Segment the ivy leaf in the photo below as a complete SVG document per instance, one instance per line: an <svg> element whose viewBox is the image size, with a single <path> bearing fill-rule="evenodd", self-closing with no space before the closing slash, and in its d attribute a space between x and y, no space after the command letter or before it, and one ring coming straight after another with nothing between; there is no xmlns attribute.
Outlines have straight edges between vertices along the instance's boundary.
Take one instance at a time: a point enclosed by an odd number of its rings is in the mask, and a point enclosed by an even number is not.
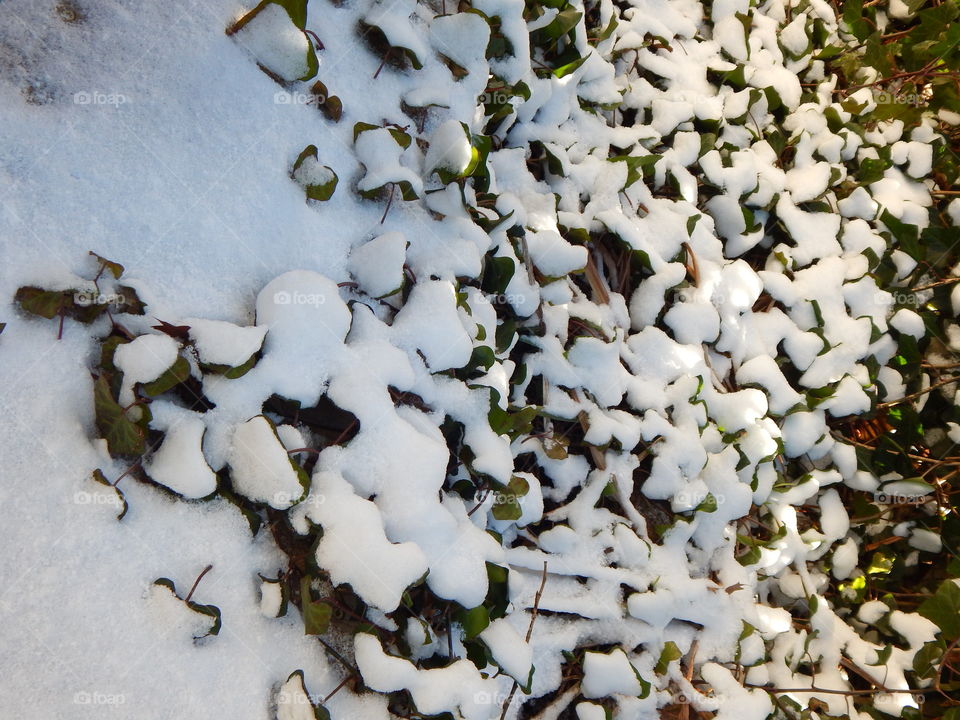
<svg viewBox="0 0 960 720"><path fill-rule="evenodd" d="M51 291L31 286L26 286L18 289L15 295L15 301L20 305L22 309L32 314L49 319L56 317L66 306L74 292L73 290L63 291Z"/></svg>
<svg viewBox="0 0 960 720"><path fill-rule="evenodd" d="M717 500L712 493L708 492L703 500L695 509L695 512L713 513L717 510L718 506Z"/></svg>
<svg viewBox="0 0 960 720"><path fill-rule="evenodd" d="M627 179L624 188L628 187L653 171L654 164L660 159L659 155L650 154L643 156L622 155L609 158L609 162L626 162L628 170Z"/></svg>
<svg viewBox="0 0 960 720"><path fill-rule="evenodd" d="M117 288L118 293L123 299L118 309L118 312L134 315L145 315L144 310L146 305L138 296L135 290L131 287L120 284Z"/></svg>
<svg viewBox="0 0 960 720"><path fill-rule="evenodd" d="M99 433L107 442L111 455L143 455L145 448L145 429L129 418L124 410L114 398L105 374L101 374L97 379L94 386L94 398L96 425Z"/></svg>
<svg viewBox="0 0 960 720"><path fill-rule="evenodd" d="M575 28L583 17L583 13L571 6L559 12L549 24L539 29L534 33L549 40L556 40L565 35Z"/></svg>
<svg viewBox="0 0 960 720"><path fill-rule="evenodd" d="M485 562L488 580L488 593L482 605L488 610L491 620L504 617L509 603L508 581L509 575L508 568L488 562Z"/></svg>
<svg viewBox="0 0 960 720"><path fill-rule="evenodd" d="M667 641L664 646L654 670L655 674L662 675L666 673L670 662L680 659L682 654L677 645L672 641Z"/></svg>
<svg viewBox="0 0 960 720"><path fill-rule="evenodd" d="M89 251L89 255L97 259L103 269L109 270L115 279L119 279L124 271L124 266L116 262L107 259L92 251Z"/></svg>
<svg viewBox="0 0 960 720"><path fill-rule="evenodd" d="M292 177L304 188L307 198L319 201L329 200L335 192L338 182L338 176L330 167L320 164L318 158L318 150L316 146L311 144L300 153L293 166Z"/></svg>
<svg viewBox="0 0 960 720"><path fill-rule="evenodd" d="M245 362L238 366L231 366L219 364L201 364L202 371L222 375L228 379L236 379L244 375L255 366L258 360L258 353L254 353Z"/></svg>
<svg viewBox="0 0 960 720"><path fill-rule="evenodd" d="M151 327L175 339L185 342L189 341L189 336L190 326L182 325L174 325L158 319L159 324Z"/></svg>
<svg viewBox="0 0 960 720"><path fill-rule="evenodd" d="M307 43L307 50L305 58L307 69L303 76L296 78L302 81L310 80L316 75L319 69L319 63L312 40L306 33L307 10L308 0L262 0L260 3L226 30L228 35L233 35L237 33L258 15L263 9L272 4L282 7L287 13L292 23L303 33ZM273 71L267 68L269 74L274 77Z"/></svg>
<svg viewBox="0 0 960 720"><path fill-rule="evenodd" d="M301 603L301 609L304 625L304 634L309 635L321 635L327 632L332 615L332 607L327 603L313 601L311 591L311 577L303 576L300 583Z"/></svg>
<svg viewBox="0 0 960 720"><path fill-rule="evenodd" d="M315 704L305 685L303 670L295 670L286 680L277 696L277 703L278 717L296 717L300 720L304 717L302 713L308 705L311 710L314 720L330 720L330 712L321 704Z"/></svg>
<svg viewBox="0 0 960 720"><path fill-rule="evenodd" d="M872 666L885 666L888 662L893 650L893 645L885 645L877 654L877 662L867 663Z"/></svg>
<svg viewBox="0 0 960 720"><path fill-rule="evenodd" d="M562 460L568 457L568 451L569 441L565 438L558 436L547 437L542 440L543 449L546 456L554 460Z"/></svg>
<svg viewBox="0 0 960 720"><path fill-rule="evenodd" d="M190 367L188 362L183 356L178 356L173 365L154 381L144 384L141 387L144 393L150 397L154 397L166 392L181 383L187 380L190 376Z"/></svg>
<svg viewBox="0 0 960 720"><path fill-rule="evenodd" d="M158 585L166 588L178 599L184 602L190 610L209 617L213 620L211 627L205 635L201 636L195 636L194 640L213 635L218 635L222 626L221 613L220 608L214 605L207 605L198 603L192 600L188 601L184 600L177 592L175 584L171 579L162 577L155 580L153 585Z"/></svg>
<svg viewBox="0 0 960 720"><path fill-rule="evenodd" d="M466 640L471 640L477 637L490 623L489 611L484 605L480 605L474 608L459 610L456 615L456 619L463 628Z"/></svg>
<svg viewBox="0 0 960 720"><path fill-rule="evenodd" d="M557 67L552 71L553 75L559 79L564 77L576 71L586 60L589 54Z"/></svg>
<svg viewBox="0 0 960 720"><path fill-rule="evenodd" d="M481 281L481 286L484 291L493 294L502 295L513 277L516 267L514 260L509 257L501 256L497 257L488 255L485 259Z"/></svg>
<svg viewBox="0 0 960 720"><path fill-rule="evenodd" d="M116 486L109 482L102 471L99 468L93 471L92 476L93 480L114 490L120 501L122 508L116 519L121 521L128 511L128 504L125 499L124 493Z"/></svg>
<svg viewBox="0 0 960 720"><path fill-rule="evenodd" d="M919 614L935 623L940 628L944 639L950 642L960 637L960 586L952 579L947 579L940 586L935 594L923 602L917 610Z"/></svg>

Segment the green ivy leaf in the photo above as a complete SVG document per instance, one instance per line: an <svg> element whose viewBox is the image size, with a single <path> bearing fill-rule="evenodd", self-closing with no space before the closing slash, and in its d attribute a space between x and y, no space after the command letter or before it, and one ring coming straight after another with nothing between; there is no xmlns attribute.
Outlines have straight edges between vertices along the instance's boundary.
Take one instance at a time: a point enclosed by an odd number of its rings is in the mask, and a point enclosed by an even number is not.
<svg viewBox="0 0 960 720"><path fill-rule="evenodd" d="M59 291L51 291L31 286L26 286L18 289L15 295L15 301L27 312L51 320L62 312L72 300L75 290Z"/></svg>
<svg viewBox="0 0 960 720"><path fill-rule="evenodd" d="M489 612L485 605L481 605L471 609L463 609L458 611L455 617L463 628L466 640L471 640L477 637L490 623Z"/></svg>
<svg viewBox="0 0 960 720"><path fill-rule="evenodd" d="M672 641L667 641L664 646L654 670L655 674L662 675L666 673L670 662L680 659L682 654L677 645Z"/></svg>
<svg viewBox="0 0 960 720"><path fill-rule="evenodd" d="M166 588L178 599L185 602L188 608L195 612L212 618L213 622L210 629L202 636L197 636L193 639L200 639L212 635L218 635L222 625L221 614L220 608L214 605L207 605L198 603L192 600L186 602L177 592L174 581L168 578L159 578L154 581L154 585L158 585Z"/></svg>
<svg viewBox="0 0 960 720"><path fill-rule="evenodd" d="M128 511L128 503L126 502L124 493L116 486L109 482L102 471L98 468L92 472L92 479L97 482L114 490L120 501L122 508L116 519L121 521Z"/></svg>
<svg viewBox="0 0 960 720"><path fill-rule="evenodd" d="M935 623L940 629L944 639L951 642L960 637L960 586L952 579L947 579L940 586L935 594L923 602L917 610L919 614Z"/></svg>
<svg viewBox="0 0 960 720"><path fill-rule="evenodd" d="M148 383L142 385L141 388L146 395L150 397L155 397L171 389L177 385L187 380L190 376L190 367L188 362L183 356L179 356L172 366L156 379Z"/></svg>
<svg viewBox="0 0 960 720"><path fill-rule="evenodd" d="M97 379L94 385L94 400L96 424L101 437L105 438L111 455L142 455L145 449L145 428L131 420L114 398L106 376L102 374Z"/></svg>
<svg viewBox="0 0 960 720"><path fill-rule="evenodd" d="M92 251L89 251L89 255L95 258L100 264L103 269L109 270L115 279L119 279L124 271L124 266L118 263L109 260Z"/></svg>
<svg viewBox="0 0 960 720"><path fill-rule="evenodd" d="M307 576L302 576L300 585L301 601L302 606L301 610L304 624L304 634L309 635L322 635L327 632L332 616L332 607L327 603L313 601L311 591L311 578Z"/></svg>

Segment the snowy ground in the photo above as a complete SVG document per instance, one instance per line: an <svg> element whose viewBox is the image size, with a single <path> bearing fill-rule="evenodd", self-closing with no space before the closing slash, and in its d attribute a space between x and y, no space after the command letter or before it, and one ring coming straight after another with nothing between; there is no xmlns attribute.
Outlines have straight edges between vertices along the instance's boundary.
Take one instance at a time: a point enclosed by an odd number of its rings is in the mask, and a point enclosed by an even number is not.
<svg viewBox="0 0 960 720"><path fill-rule="evenodd" d="M86 328L72 324L59 342L49 326L21 320L7 304L19 285L43 283L88 270L87 250L123 259L130 278L147 279L155 317L200 315L247 324L252 318L252 298L270 278L292 268L315 269L341 279L349 245L379 221L382 209L355 203L318 213L305 205L301 190L287 178L290 164L307 141L322 142L325 134L315 108L273 102L278 88L223 31L241 9L233 2L153 4L86 3L82 23L62 22L52 1L0 3L0 137L0 170L3 318L8 324L0 350L5 402L0 494L12 520L3 524L0 611L5 629L0 649L0 704L5 715L34 718L225 716L260 720L266 716L272 684L303 667L320 693L336 684L322 681L325 661L296 618L269 620L258 614L256 572L276 575L281 559L263 538L252 545L243 518L223 502L201 507L173 502L147 487L130 485L130 514L119 524L110 497L88 479L99 461L88 439L92 429L91 385L85 367L94 347ZM167 576L186 586L210 562L215 566L204 587L230 619L215 643L194 647L189 613L161 615L145 600L153 578ZM373 95L360 83L374 73L378 61L360 49L344 64L357 74L340 92L347 102ZM325 152L345 159L347 149L328 139ZM39 104L24 102L31 86Z"/></svg>

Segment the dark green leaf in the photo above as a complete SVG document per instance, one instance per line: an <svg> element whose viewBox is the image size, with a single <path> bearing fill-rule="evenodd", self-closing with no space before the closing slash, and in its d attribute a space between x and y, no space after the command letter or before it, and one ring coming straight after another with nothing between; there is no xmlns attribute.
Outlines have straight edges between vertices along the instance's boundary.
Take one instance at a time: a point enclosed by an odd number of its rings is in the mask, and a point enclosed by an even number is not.
<svg viewBox="0 0 960 720"><path fill-rule="evenodd" d="M947 579L940 586L935 594L923 602L917 610L919 614L935 623L940 629L944 639L950 642L960 637L960 586L952 579Z"/></svg>
<svg viewBox="0 0 960 720"><path fill-rule="evenodd" d="M178 356L174 364L159 377L153 381L142 385L141 388L146 395L150 397L154 397L166 392L181 383L187 380L190 376L190 367L188 362L183 356Z"/></svg>
<svg viewBox="0 0 960 720"><path fill-rule="evenodd" d="M111 455L142 455L145 448L145 429L129 418L124 410L115 400L105 375L100 375L94 385L94 397L96 424L99 433L107 442ZM143 411L142 406L136 409Z"/></svg>

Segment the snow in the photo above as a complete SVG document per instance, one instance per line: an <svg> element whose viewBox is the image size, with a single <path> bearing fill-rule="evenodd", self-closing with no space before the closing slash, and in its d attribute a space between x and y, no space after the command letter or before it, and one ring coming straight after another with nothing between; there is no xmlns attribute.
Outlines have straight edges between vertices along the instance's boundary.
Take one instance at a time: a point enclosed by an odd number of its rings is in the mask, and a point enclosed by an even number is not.
<svg viewBox="0 0 960 720"><path fill-rule="evenodd" d="M357 665L367 686L380 692L390 692L403 689L408 690L418 711L426 715L438 714L449 708L456 709L465 720L486 720L492 716L497 707L492 703L496 695L495 684L490 680L483 679L476 667L469 660L459 660L447 667L429 670L419 670L407 660L387 655L376 637L359 632L354 639L354 648Z"/></svg>
<svg viewBox="0 0 960 720"><path fill-rule="evenodd" d="M624 651L618 648L608 654L593 652L585 652L583 661L584 675L582 683L583 696L587 698L601 698L613 694L639 695L641 689L639 681Z"/></svg>
<svg viewBox="0 0 960 720"><path fill-rule="evenodd" d="M324 533L316 551L317 563L328 571L332 582L336 585L347 583L368 603L386 612L394 611L400 602L403 591L424 575L428 569L427 560L422 551L413 543L391 543L385 536L381 517L374 503L356 495L347 483L333 474L320 472L313 477L312 496L323 497L323 502L312 502L309 497L306 503L310 508L310 517L324 528Z"/></svg>
<svg viewBox="0 0 960 720"><path fill-rule="evenodd" d="M348 269L362 290L373 297L380 298L393 294L401 288L403 281L403 267L405 260L407 241L401 232L388 232L358 246L350 254Z"/></svg>
<svg viewBox="0 0 960 720"><path fill-rule="evenodd" d="M299 502L305 492L287 451L280 441L271 422L263 416L257 416L239 425L233 433L232 446L228 461L231 468L231 479L237 492L254 501L267 504L276 509L286 509Z"/></svg>
<svg viewBox="0 0 960 720"><path fill-rule="evenodd" d="M266 331L265 327L241 327L229 322L196 318L186 318L182 322L190 327L189 334L201 362L213 365L223 365L236 368L244 363L261 348Z"/></svg>
<svg viewBox="0 0 960 720"><path fill-rule="evenodd" d="M313 701L306 690L302 671L291 675L281 687L276 697L277 709L277 720L315 720Z"/></svg>
<svg viewBox="0 0 960 720"><path fill-rule="evenodd" d="M360 133L355 142L357 158L366 168L366 173L357 185L360 192L371 192L392 183L396 185L402 182L409 183L415 194L419 196L423 194L423 184L421 178L411 169L400 163L405 150L396 140L387 128L375 128Z"/></svg>
<svg viewBox="0 0 960 720"><path fill-rule="evenodd" d="M282 610L283 598L281 586L279 582L274 582L263 580L260 584L260 610L265 617L275 618L280 616Z"/></svg>
<svg viewBox="0 0 960 720"><path fill-rule="evenodd" d="M267 3L234 35L239 44L253 55L259 63L286 81L293 81L306 75L308 70L307 57L310 42L307 37L293 22L284 7L278 3Z"/></svg>
<svg viewBox="0 0 960 720"><path fill-rule="evenodd" d="M923 337L926 331L921 317L915 312L906 308L901 308L889 320L890 326L902 333L917 338Z"/></svg>
<svg viewBox="0 0 960 720"><path fill-rule="evenodd" d="M202 440L206 429L203 421L199 415L170 406L170 420L165 423L160 422L160 413L156 402L153 407L154 420L152 425L166 432L161 446L144 468L149 478L188 499L207 497L217 489L217 478L205 460L202 450Z"/></svg>
<svg viewBox="0 0 960 720"><path fill-rule="evenodd" d="M479 638L487 645L495 661L506 673L525 686L533 664L533 651L520 634L506 619L502 618L493 621L479 634Z"/></svg>
<svg viewBox="0 0 960 720"><path fill-rule="evenodd" d="M113 361L115 366L123 373L123 383L118 401L125 405L134 402L134 386L138 383L147 383L157 379L175 363L179 350L179 343L169 336L160 334L139 336L131 342L120 345L115 352Z"/></svg>
<svg viewBox="0 0 960 720"><path fill-rule="evenodd" d="M462 176L466 171L471 161L472 149L469 136L460 122L451 119L437 127L430 139L430 144L424 160L425 175L429 175L438 170L446 171L455 176Z"/></svg>
<svg viewBox="0 0 960 720"><path fill-rule="evenodd" d="M827 431L822 411L805 412L801 411L790 414L785 418L781 427L782 436L784 440L785 453L790 457L797 457L811 451L820 439Z"/></svg>
<svg viewBox="0 0 960 720"><path fill-rule="evenodd" d="M398 345L412 351L419 350L423 355L429 368L434 372L460 367L466 364L472 351L472 343L463 326L457 311L456 293L452 284L446 281L429 281L416 284L407 301L394 320L391 334Z"/></svg>

